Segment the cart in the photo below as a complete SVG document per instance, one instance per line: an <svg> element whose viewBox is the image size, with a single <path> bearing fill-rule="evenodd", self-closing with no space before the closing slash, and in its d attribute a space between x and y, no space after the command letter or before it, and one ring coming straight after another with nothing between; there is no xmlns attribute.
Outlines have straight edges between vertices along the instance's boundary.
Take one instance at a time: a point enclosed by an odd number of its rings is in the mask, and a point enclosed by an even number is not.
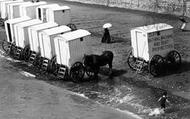
<svg viewBox="0 0 190 119"><path fill-rule="evenodd" d="M8 20L5 21L5 29L7 38L2 42L2 47L6 54L9 55L10 55L10 52L12 56L14 56L15 46L15 33L13 28L14 24L23 22L24 21L31 20L31 18L27 17L21 17L19 18Z"/></svg>
<svg viewBox="0 0 190 119"><path fill-rule="evenodd" d="M34 25L41 24L42 22L41 20L37 19L33 19L31 20L30 20L16 24L14 26L15 37L16 49L15 58L18 59L22 59L26 61L29 59L30 53L30 49L29 38L28 29L29 27Z"/></svg>
<svg viewBox="0 0 190 119"><path fill-rule="evenodd" d="M37 25L32 26L28 28L29 38L30 50L31 54L29 60L29 62L33 64L33 63L35 64L36 60L35 62L36 56L39 56L40 50L40 46L39 41L40 43L39 38L39 32L43 30L53 28L58 26L58 24L53 22L46 22L48 23L44 23Z"/></svg>
<svg viewBox="0 0 190 119"><path fill-rule="evenodd" d="M164 73L165 72L167 67L171 67L171 69L178 69L181 63L181 57L179 53L174 49L173 34L173 27L170 25L163 23L159 23L157 24L139 27L135 28L131 30L131 41L132 49L130 53L127 61L130 68L137 71L142 71L146 69L154 76L158 76Z"/></svg>
<svg viewBox="0 0 190 119"><path fill-rule="evenodd" d="M7 39L3 41L2 46L5 51L5 52L9 54L12 50L13 54L14 57L14 52L16 52L14 47L16 43L15 42L15 34L18 33L14 31L14 28L15 24L30 20L34 18L36 18L36 13L34 12L30 12L32 11L37 7L40 5L46 4L46 2L39 2L37 3L27 2L24 4L20 4L17 9L19 9L19 11L14 11L17 12L18 12L19 17L18 18L10 19L6 20L5 23L5 27ZM13 11L13 8L9 8L12 9ZM14 7L14 6L15 5L11 6ZM14 10L16 10L15 8Z"/></svg>
<svg viewBox="0 0 190 119"><path fill-rule="evenodd" d="M72 31L76 30L77 28L75 24L71 23L70 7L66 6L61 6L59 7L55 7L47 10L47 16L48 14L47 19L47 20L51 22L55 22L60 25L66 25L71 28Z"/></svg>
<svg viewBox="0 0 190 119"><path fill-rule="evenodd" d="M13 19L21 17L20 14L20 10L19 10L21 5L31 4L31 2L19 2L17 3L12 3L7 6L7 9L8 19Z"/></svg>
<svg viewBox="0 0 190 119"><path fill-rule="evenodd" d="M66 33L62 35L60 35L54 38L55 52L56 56L56 60L58 69L57 76L62 79L68 79L68 78L75 82L81 81L84 77L85 72L85 68L83 64L83 59L85 54L92 54L92 52L91 48L88 44L91 42L90 35L90 34L92 34L85 30L80 29L78 30Z"/></svg>
<svg viewBox="0 0 190 119"><path fill-rule="evenodd" d="M44 22L44 23L49 21L47 19L48 15L47 10L51 8L60 7L58 4L48 4L46 5L42 5L37 7L36 10L36 16L37 14L36 18Z"/></svg>
<svg viewBox="0 0 190 119"><path fill-rule="evenodd" d="M67 26L63 25L61 26L49 29L44 30L39 33L39 38L40 50L39 50L41 55L42 63L42 64L41 68L46 71L53 73L55 73L57 71L56 64L56 56L55 51L54 38L58 35L63 34L72 30ZM38 64L40 64L39 62Z"/></svg>
<svg viewBox="0 0 190 119"><path fill-rule="evenodd" d="M69 14L70 16L70 11L69 13L70 8L66 6L60 6L57 4L50 4L48 5L42 5L36 8L36 12L37 16L38 19L44 22L44 23L37 25L35 25L31 27L29 27L29 32L28 30L29 36L29 42L32 54L29 61L32 63L34 63L36 56L38 56L39 52L39 40L38 33L42 30L44 30L50 28L55 27L59 25L66 24L71 21L70 20ZM46 66L48 65L44 65L42 66ZM45 69L48 67L44 67ZM57 22L60 21L62 22ZM37 64L39 64L38 62ZM66 12L63 12L64 11Z"/></svg>
<svg viewBox="0 0 190 119"><path fill-rule="evenodd" d="M0 4L1 17L0 22L1 26L4 26L4 21L8 19L7 9L7 5L11 3L16 3L23 2L23 0L18 0L14 1L12 0L9 0L5 1L1 1Z"/></svg>

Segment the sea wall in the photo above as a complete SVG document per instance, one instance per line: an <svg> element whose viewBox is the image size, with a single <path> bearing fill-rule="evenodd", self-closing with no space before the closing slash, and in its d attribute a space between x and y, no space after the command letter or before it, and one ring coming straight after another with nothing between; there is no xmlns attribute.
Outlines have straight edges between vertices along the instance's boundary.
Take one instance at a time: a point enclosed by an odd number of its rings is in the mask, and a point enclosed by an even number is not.
<svg viewBox="0 0 190 119"><path fill-rule="evenodd" d="M146 11L154 12L158 13L167 14L181 15L186 14L188 16L190 16L190 0L189 2L185 0L66 0L69 1L73 1L90 4L95 4L104 5L110 7L117 7L130 9Z"/></svg>

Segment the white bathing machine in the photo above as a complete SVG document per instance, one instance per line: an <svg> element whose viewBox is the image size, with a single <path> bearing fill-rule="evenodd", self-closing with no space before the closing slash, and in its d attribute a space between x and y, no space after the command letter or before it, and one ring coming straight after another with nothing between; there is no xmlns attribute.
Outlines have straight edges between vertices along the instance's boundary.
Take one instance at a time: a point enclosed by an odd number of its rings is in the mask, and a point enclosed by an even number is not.
<svg viewBox="0 0 190 119"><path fill-rule="evenodd" d="M19 3L14 3L8 4L7 9L8 7L7 13L8 11L8 19L12 19L21 17L20 14L20 6L22 5L31 4L31 2L17 2Z"/></svg>
<svg viewBox="0 0 190 119"><path fill-rule="evenodd" d="M58 24L54 22L46 22L48 23L44 23L37 25L32 26L28 28L29 38L30 49L31 53L32 53L30 57L30 61L34 61L34 59L39 52L40 48L39 39L39 32L43 30L55 27L59 26L58 25Z"/></svg>
<svg viewBox="0 0 190 119"><path fill-rule="evenodd" d="M20 10L21 17L22 16L27 16L34 19L37 18L36 12L36 8L39 6L48 4L46 3L48 2L42 1L38 2L33 2L35 3L32 2L31 4L21 5Z"/></svg>
<svg viewBox="0 0 190 119"><path fill-rule="evenodd" d="M131 39L132 51L129 56L128 59L128 63L131 68L135 70L139 70L143 69L144 65L149 66L149 71L152 75L156 76L161 74L163 70L164 64L171 63L174 65L178 65L181 63L181 59L180 54L176 51L174 49L173 32L173 28L172 26L165 23L160 23L156 24L145 26L134 28L131 31Z"/></svg>
<svg viewBox="0 0 190 119"><path fill-rule="evenodd" d="M0 0L0 17L1 15L1 3L7 1L14 1L12 0Z"/></svg>
<svg viewBox="0 0 190 119"><path fill-rule="evenodd" d="M55 71L54 66L56 62L56 55L55 51L54 38L58 35L66 33L72 30L67 26L63 25L61 26L49 29L44 30L39 33L40 49L40 53L43 60L42 65L42 69L50 71Z"/></svg>
<svg viewBox="0 0 190 119"><path fill-rule="evenodd" d="M8 43L10 42L14 42L15 40L14 26L15 24L30 20L36 18L36 14L35 12L31 12L30 10L25 10L29 8L31 9L31 10L37 7L40 5L46 4L46 2L40 2L36 3L28 2L24 4L20 4L19 7L19 11L14 11L19 13L16 14L20 17L13 19L9 19L4 22L5 24L5 28L7 37L7 41ZM28 11L24 13L26 14L24 16L22 12L24 11ZM14 8L9 8L12 9Z"/></svg>
<svg viewBox="0 0 190 119"><path fill-rule="evenodd" d="M47 12L47 20L53 22L55 22L60 25L65 25L69 26L72 30L72 31L78 29L75 27L77 26L72 23L71 22L71 15L70 11L71 13L70 7L66 6L61 6L59 7L55 7L47 10L48 14Z"/></svg>
<svg viewBox="0 0 190 119"><path fill-rule="evenodd" d="M42 5L36 8L36 14L38 14L37 19L39 19L43 21L44 22L48 22L47 17L48 15L47 10L51 8L59 7L59 5L57 4L48 4L46 5Z"/></svg>
<svg viewBox="0 0 190 119"><path fill-rule="evenodd" d="M29 60L28 59L30 55L30 49L29 38L28 29L29 27L34 25L41 24L42 22L41 20L37 19L32 19L34 20L30 20L16 24L14 26L15 37L16 47L17 47L16 50L16 58L20 59L21 58L25 60Z"/></svg>
<svg viewBox="0 0 190 119"><path fill-rule="evenodd" d="M9 43L13 43L14 45L15 41L15 35L13 34L15 34L13 26L14 26L14 24L20 23L24 21L31 20L31 18L26 16L25 17L21 17L13 19L7 20L5 22L5 29L7 38L7 42Z"/></svg>
<svg viewBox="0 0 190 119"><path fill-rule="evenodd" d="M67 76L67 73L72 80L78 80L83 79L85 71L84 69L83 62L83 58L85 54L92 54L92 50L90 46L88 45L92 42L90 37L91 33L85 30L80 29L75 31L74 31L63 34L58 36L54 38L55 50L56 55L56 59L58 66L58 75L64 78Z"/></svg>
<svg viewBox="0 0 190 119"><path fill-rule="evenodd" d="M11 1L7 0L9 1L5 1L1 2L0 6L1 5L0 9L1 7L1 18L3 19L7 19L8 17L8 13L7 15L8 11L7 13L8 7L7 9L8 4L15 3L23 2L23 0L19 0Z"/></svg>

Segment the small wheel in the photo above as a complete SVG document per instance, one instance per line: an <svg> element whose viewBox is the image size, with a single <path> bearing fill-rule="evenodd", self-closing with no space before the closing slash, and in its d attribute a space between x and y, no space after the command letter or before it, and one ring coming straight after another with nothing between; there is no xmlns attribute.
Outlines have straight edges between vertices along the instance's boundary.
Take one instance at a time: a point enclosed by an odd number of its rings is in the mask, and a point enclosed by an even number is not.
<svg viewBox="0 0 190 119"><path fill-rule="evenodd" d="M48 71L50 71L52 73L56 74L57 70L56 57L55 55L50 61L48 67Z"/></svg>
<svg viewBox="0 0 190 119"><path fill-rule="evenodd" d="M30 57L31 52L30 49L29 45L28 45L23 49L22 54L22 59L25 59L23 60L28 61Z"/></svg>
<svg viewBox="0 0 190 119"><path fill-rule="evenodd" d="M66 25L70 28L71 28L71 31L77 30L77 28L75 24L69 23L71 24Z"/></svg>
<svg viewBox="0 0 190 119"><path fill-rule="evenodd" d="M136 65L136 59L133 55L132 51L131 51L128 57L127 62L129 66L132 70L137 70L135 69Z"/></svg>
<svg viewBox="0 0 190 119"><path fill-rule="evenodd" d="M154 76L158 76L163 73L164 69L163 70L164 61L163 57L159 55L154 55L156 56L153 56L149 64L149 72Z"/></svg>
<svg viewBox="0 0 190 119"><path fill-rule="evenodd" d="M11 51L11 44L5 40L2 42L2 47L6 54L9 55Z"/></svg>
<svg viewBox="0 0 190 119"><path fill-rule="evenodd" d="M181 64L181 58L180 54L176 51L175 50L170 52L169 52L166 59L167 59L167 63L169 64L170 68L174 70L179 68L179 67Z"/></svg>
<svg viewBox="0 0 190 119"><path fill-rule="evenodd" d="M70 77L74 82L78 82L82 80L84 76L85 72L85 69L82 63L81 62L77 62L73 64L70 70Z"/></svg>

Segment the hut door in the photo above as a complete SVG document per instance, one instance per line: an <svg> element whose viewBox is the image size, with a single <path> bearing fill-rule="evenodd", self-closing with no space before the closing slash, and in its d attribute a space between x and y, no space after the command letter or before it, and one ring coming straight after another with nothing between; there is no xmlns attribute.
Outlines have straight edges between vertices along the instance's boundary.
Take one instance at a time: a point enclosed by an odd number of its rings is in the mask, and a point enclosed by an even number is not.
<svg viewBox="0 0 190 119"><path fill-rule="evenodd" d="M136 44L137 42L136 46L137 50L136 48L137 53L137 57L141 57L143 50L144 45L143 41L143 37L142 32L136 31Z"/></svg>

